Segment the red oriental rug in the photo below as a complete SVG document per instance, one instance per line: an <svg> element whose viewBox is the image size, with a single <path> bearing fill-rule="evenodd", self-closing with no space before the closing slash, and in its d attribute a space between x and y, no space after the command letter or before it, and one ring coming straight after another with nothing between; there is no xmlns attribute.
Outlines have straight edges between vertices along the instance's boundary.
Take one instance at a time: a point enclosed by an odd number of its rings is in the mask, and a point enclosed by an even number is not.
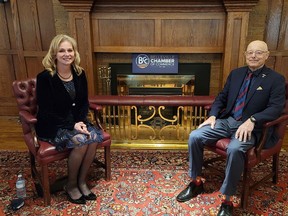
<svg viewBox="0 0 288 216"><path fill-rule="evenodd" d="M175 216L197 215L207 216L216 215L220 205L221 194L218 191L221 185L222 177L216 176L208 169L204 170L203 175L206 179L205 186L206 193L199 196L185 203L178 203L175 198L178 193L190 182L187 173L188 166L187 161L188 155L186 151L180 151L130 150L116 150L112 149L112 181L106 182L104 178L104 174L102 169L96 169L95 164L91 168L91 172L89 176L89 182L93 191L98 197L96 201L90 201L85 205L77 205L69 203L64 192L60 191L52 195L52 201L51 206L45 207L42 198L38 197L30 176L29 157L27 152L5 151L0 151L1 170L0 189L0 215L66 215L133 216L152 215ZM265 185L257 188L249 198L249 202L248 207L245 211L239 207L239 200L241 187L239 183L238 193L233 200L236 207L234 211L234 216L243 215L248 216L257 215L288 215L288 152L281 152L279 184L275 185L268 181ZM19 172L22 172L27 182L27 197L25 200L25 204L21 209L14 211L9 208L9 204L16 194L15 187L15 181ZM52 166L50 179L54 179L58 176L62 176L66 174L67 169L66 165L67 161L62 161ZM265 172L265 168L261 165L255 169L256 175L260 175ZM104 154L97 153L97 157L103 160L102 155ZM205 152L205 157L211 157L211 153ZM216 165L225 167L224 161Z"/></svg>

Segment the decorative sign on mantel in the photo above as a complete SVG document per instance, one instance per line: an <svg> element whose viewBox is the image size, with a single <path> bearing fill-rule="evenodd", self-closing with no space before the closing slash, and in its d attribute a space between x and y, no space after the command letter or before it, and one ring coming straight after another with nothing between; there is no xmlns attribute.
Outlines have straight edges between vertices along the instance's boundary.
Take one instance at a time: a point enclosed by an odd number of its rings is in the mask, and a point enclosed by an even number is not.
<svg viewBox="0 0 288 216"><path fill-rule="evenodd" d="M176 54L132 54L132 72L135 73L156 74L177 74L178 72L178 55Z"/></svg>

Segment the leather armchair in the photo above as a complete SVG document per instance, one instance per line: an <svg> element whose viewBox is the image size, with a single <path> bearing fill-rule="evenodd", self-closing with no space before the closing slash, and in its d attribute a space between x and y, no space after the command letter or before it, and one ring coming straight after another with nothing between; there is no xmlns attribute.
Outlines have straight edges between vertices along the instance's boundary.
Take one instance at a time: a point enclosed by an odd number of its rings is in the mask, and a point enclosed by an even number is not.
<svg viewBox="0 0 288 216"><path fill-rule="evenodd" d="M275 184L278 182L279 164L279 156L283 142L285 134L288 121L288 83L286 83L286 104L281 116L277 119L273 121L265 123L263 128L263 132L260 141L253 147L246 152L246 156L244 168L242 184L241 205L244 209L247 207L248 199L249 194L259 185L264 182L271 178L273 183ZM214 171L223 174L222 170L218 170L213 166L213 162L227 157L226 149L230 141L230 138L224 138L216 142L215 145L209 146L205 146L206 150L216 153L217 157L204 161L204 167L212 167ZM264 148L267 138L267 134L270 127L275 127L275 131L278 135L279 139L277 143L272 148L266 149ZM260 164L261 163L267 166L271 166L270 172L264 173L261 179L253 177L253 172L252 168L253 168ZM206 108L207 109L211 108L208 105Z"/></svg>
<svg viewBox="0 0 288 216"><path fill-rule="evenodd" d="M38 195L44 197L44 202L45 206L50 205L51 199L51 192L53 192L53 186L57 185L52 185L49 179L49 173L48 166L53 162L61 160L68 158L69 153L69 149L65 149L64 151L60 152L56 150L54 146L46 142L38 140L35 133L34 126L37 121L36 116L37 111L36 90L36 79L34 78L21 81L14 81L12 85L14 94L15 95L19 112L20 121L22 126L24 139L29 151L32 176ZM110 136L107 132L103 131L104 139L102 143L99 143L98 147L104 147L104 154L105 162L101 164L105 169L105 176L107 181L111 180L111 163L110 152L111 140ZM40 167L40 171L38 171L37 167ZM99 127L102 128L101 125L97 125ZM99 163L95 158L95 162ZM97 124L100 122L96 121Z"/></svg>

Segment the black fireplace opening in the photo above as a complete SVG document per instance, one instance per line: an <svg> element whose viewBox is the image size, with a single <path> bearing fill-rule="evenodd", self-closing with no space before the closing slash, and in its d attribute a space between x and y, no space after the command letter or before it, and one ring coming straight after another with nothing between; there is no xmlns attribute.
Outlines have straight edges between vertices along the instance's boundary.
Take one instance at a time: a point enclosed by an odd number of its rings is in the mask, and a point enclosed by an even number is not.
<svg viewBox="0 0 288 216"><path fill-rule="evenodd" d="M183 95L183 87L188 96L191 92L195 95L209 95L210 85L210 71L211 67L210 63L180 63L178 66L178 74L138 74L132 73L132 64L126 63L112 63L108 65L111 69L111 94L114 95ZM157 115L153 119L146 123L152 126L161 128L170 123L166 122ZM175 114L176 116L177 108L172 107L166 107L162 114L167 118L171 120ZM144 119L152 115L152 111L147 107L141 106L137 109ZM134 110L131 110L131 123L134 124L136 120L134 117ZM189 90L190 86L194 90Z"/></svg>
<svg viewBox="0 0 288 216"><path fill-rule="evenodd" d="M134 75L135 74L129 75L117 74L117 91L118 95L193 95L194 89L195 75L155 75L156 76L138 74Z"/></svg>
<svg viewBox="0 0 288 216"><path fill-rule="evenodd" d="M184 87L187 88L193 87L193 95L209 95L210 89L210 77L211 63L179 63L178 68L178 74L150 74L138 74L132 73L132 63L110 63L109 66L111 69L111 95L119 95L119 91L127 91L129 95L183 95L183 87L181 87L181 83L185 85ZM129 83L133 82L133 85L129 87ZM128 89L120 89L118 88L130 88ZM120 85L122 81L123 85ZM189 93L189 89L187 90Z"/></svg>

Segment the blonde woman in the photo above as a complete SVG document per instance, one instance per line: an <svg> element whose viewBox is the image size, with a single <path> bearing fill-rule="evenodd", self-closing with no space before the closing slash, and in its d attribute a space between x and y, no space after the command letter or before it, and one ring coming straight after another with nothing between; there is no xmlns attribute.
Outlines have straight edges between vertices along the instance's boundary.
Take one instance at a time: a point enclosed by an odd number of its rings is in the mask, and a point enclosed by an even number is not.
<svg viewBox="0 0 288 216"><path fill-rule="evenodd" d="M96 196L89 188L86 182L86 178L90 166L93 161L95 155L97 143L101 142L103 138L101 131L96 128L87 120L88 108L88 96L87 81L84 70L79 66L80 58L77 48L76 40L66 35L61 35L56 36L52 41L48 52L41 63L46 69L37 75L37 84L36 88L38 108L36 131L38 138L49 142L54 145L59 152L66 148L72 149L68 159L68 181L65 189L70 202L78 204L85 204L87 200L96 200Z"/></svg>

